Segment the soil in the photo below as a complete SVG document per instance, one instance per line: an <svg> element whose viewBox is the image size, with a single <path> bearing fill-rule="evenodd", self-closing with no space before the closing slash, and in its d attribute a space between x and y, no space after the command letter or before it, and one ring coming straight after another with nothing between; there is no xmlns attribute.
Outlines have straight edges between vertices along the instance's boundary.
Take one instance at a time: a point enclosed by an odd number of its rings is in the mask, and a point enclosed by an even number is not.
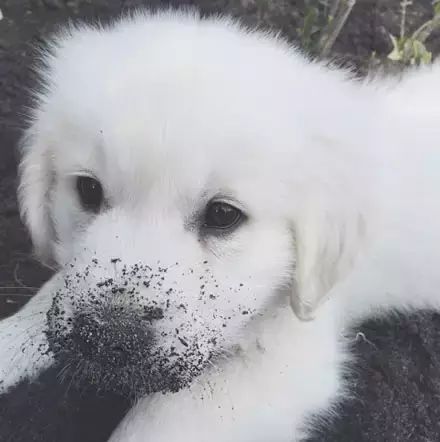
<svg viewBox="0 0 440 442"><path fill-rule="evenodd" d="M349 377L354 397L343 404L334 418L319 422L319 429L310 441L346 442L359 441L415 441L440 441L440 315L427 312L408 317L402 316L384 321L372 321L361 326L353 332L353 347L357 357L356 367ZM29 238L20 220L16 198L17 144L23 123L22 115L28 102L28 89L32 84L31 66L33 47L55 28L69 19L110 18L128 9L144 5L155 7L165 3L158 0L0 0L0 9L4 18L0 22L0 317L11 314L23 304L52 273L33 258ZM7 395L0 397L0 441L29 442L33 441L56 442L104 442L130 405L124 398L116 395L98 395L92 390L79 391L59 383L54 370L48 370L32 385L23 383ZM342 62L350 63L363 73L373 51L381 60L391 49L388 33L399 34L398 0L359 0L333 49L332 55ZM204 13L226 12L242 18L247 23L280 28L293 42L298 40L297 30L308 0L170 0L167 5L198 5ZM408 26L413 29L426 21L431 15L431 0L415 0L408 16ZM435 54L440 53L440 35L435 33L428 41L428 47Z"/></svg>

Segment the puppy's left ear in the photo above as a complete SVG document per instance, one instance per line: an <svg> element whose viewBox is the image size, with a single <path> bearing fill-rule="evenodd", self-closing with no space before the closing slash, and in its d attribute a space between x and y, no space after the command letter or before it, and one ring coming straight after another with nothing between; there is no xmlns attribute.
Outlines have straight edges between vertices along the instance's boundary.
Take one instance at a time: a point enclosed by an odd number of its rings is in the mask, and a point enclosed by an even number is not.
<svg viewBox="0 0 440 442"><path fill-rule="evenodd" d="M19 177L20 181L18 191L18 197L21 215L30 233L36 255L44 262L50 262L52 258L52 250L54 235L54 231L50 216L49 203L50 191L52 184L54 178L51 165L52 161L49 150L46 146L39 142L32 127L23 136L21 142L21 161L19 167Z"/></svg>
<svg viewBox="0 0 440 442"><path fill-rule="evenodd" d="M313 319L317 308L328 299L330 292L335 285L347 276L353 267L356 260L362 251L366 242L367 231L364 216L359 211L333 207L325 207L315 208L309 207L298 216L295 222L294 230L296 253L296 260L295 279L292 290L291 301L292 307L298 318L305 321Z"/></svg>

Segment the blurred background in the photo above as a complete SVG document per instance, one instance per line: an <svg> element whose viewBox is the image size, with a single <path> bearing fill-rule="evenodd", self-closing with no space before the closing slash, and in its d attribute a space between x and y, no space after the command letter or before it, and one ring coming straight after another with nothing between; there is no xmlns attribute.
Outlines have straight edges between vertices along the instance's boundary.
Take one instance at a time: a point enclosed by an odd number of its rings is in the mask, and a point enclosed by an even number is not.
<svg viewBox="0 0 440 442"><path fill-rule="evenodd" d="M58 26L69 20L105 21L135 7L196 6L205 14L226 13L239 18L247 24L279 30L293 43L315 57L333 60L339 65L351 68L361 76L379 70L396 74L411 65L431 63L440 52L440 1L424 0L237 0L170 0L0 0L0 318L12 313L27 301L50 275L52 270L42 266L33 258L29 238L19 218L16 196L17 144L29 100L28 88L33 84L32 69L33 49ZM396 316L390 319L361 324L350 337L357 360L353 372L348 375L354 397L342 405L333 419L318 420L318 429L310 441L352 442L356 441L427 442L440 441L440 314L423 312L412 316ZM123 397L97 395L91 390L78 391L59 384L55 372L48 371L33 385L22 384L6 396L0 396L0 442L77 442L104 442L129 405Z"/></svg>

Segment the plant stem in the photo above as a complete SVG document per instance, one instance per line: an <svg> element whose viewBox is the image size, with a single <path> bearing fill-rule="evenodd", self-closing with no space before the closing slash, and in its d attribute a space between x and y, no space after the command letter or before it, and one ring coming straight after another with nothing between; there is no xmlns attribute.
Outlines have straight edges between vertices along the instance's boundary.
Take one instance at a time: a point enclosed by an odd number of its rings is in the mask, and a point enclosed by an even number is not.
<svg viewBox="0 0 440 442"><path fill-rule="evenodd" d="M327 25L323 30L317 46L318 54L322 57L327 57L333 45L341 31L347 19L356 3L356 0L335 0L332 5L331 12L335 6L337 11L334 14L333 19L330 19Z"/></svg>
<svg viewBox="0 0 440 442"><path fill-rule="evenodd" d="M424 43L428 37L432 34L432 32L439 28L440 28L440 15L436 15L434 18L428 21L421 26L415 31L413 35L413 39L415 39L421 42L422 43Z"/></svg>

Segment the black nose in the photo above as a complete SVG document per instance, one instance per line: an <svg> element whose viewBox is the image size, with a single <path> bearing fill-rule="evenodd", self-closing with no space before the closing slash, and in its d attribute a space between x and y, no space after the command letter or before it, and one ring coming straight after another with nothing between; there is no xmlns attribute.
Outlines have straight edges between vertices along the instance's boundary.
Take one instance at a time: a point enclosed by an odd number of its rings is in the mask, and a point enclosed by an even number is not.
<svg viewBox="0 0 440 442"><path fill-rule="evenodd" d="M104 314L91 313L87 314L80 314L74 318L71 339L78 353L86 360L98 364L102 367L115 368L136 365L147 355L153 343L153 334L151 328L132 314L108 313Z"/></svg>

